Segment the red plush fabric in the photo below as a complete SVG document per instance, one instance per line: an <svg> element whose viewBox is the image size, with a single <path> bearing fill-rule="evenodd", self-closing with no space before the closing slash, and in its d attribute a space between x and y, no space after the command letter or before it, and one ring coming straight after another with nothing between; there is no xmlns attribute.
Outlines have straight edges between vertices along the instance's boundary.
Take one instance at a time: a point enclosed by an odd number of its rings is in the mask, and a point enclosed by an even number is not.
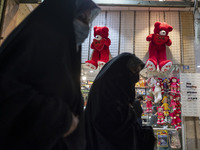
<svg viewBox="0 0 200 150"><path fill-rule="evenodd" d="M146 39L148 41L150 41L149 48L149 58L146 63L146 67L151 71L155 71L157 68L157 64L159 65L159 69L164 72L168 70L169 70L172 65L172 61L168 60L167 61L166 52L166 45L169 46L173 43L172 42L167 34L173 30L172 26L171 26L164 22L156 22L154 25L154 34L150 34ZM149 63L150 62L152 63Z"/></svg>
<svg viewBox="0 0 200 150"><path fill-rule="evenodd" d="M110 39L108 38L109 32L108 34L109 30L106 26L102 27L99 27L95 26L94 29L94 38L90 48L94 50L92 55L91 60L89 60L85 62L87 66L88 66L92 69L97 69L99 65L100 66L101 66L109 61L109 56L110 50L109 52L109 47L111 43Z"/></svg>

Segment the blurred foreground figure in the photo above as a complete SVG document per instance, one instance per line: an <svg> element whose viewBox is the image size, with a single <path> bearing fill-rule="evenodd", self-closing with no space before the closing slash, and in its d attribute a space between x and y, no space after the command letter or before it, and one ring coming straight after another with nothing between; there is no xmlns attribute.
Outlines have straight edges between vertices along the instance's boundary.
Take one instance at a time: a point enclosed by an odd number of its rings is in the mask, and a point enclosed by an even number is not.
<svg viewBox="0 0 200 150"><path fill-rule="evenodd" d="M144 63L138 58L134 54L124 53L114 58L105 65L97 76L92 86L89 94L85 117L86 117L86 135L87 139L86 150L153 150L154 144L154 136L153 131L151 127L141 127L137 122L137 118L135 112L134 104L135 96L135 84L139 79L139 72L144 68Z"/></svg>
<svg viewBox="0 0 200 150"><path fill-rule="evenodd" d="M91 0L45 0L42 4L27 17L12 33L5 41L0 49L0 150L80 150L84 149L84 143L83 110L83 105L80 90L80 68L81 62L80 57L81 51L77 48L84 40L88 35L90 23L98 13L99 9Z"/></svg>

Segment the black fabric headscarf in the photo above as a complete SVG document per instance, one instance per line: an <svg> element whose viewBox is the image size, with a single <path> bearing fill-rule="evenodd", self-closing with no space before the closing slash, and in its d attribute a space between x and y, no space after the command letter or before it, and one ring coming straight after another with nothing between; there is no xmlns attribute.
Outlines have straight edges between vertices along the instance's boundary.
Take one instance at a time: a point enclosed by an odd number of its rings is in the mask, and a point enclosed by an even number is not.
<svg viewBox="0 0 200 150"><path fill-rule="evenodd" d="M135 55L127 53L123 53L109 61L102 69L96 78L92 86L89 94L88 101L85 114L86 122L86 135L87 139L86 150L140 150L142 142L142 131L141 127L137 124L133 106L132 105L134 101L135 97L135 84L139 79L139 74L140 70L144 68L144 63L138 58ZM147 150L151 150L150 145ZM153 134L150 135L153 137Z"/></svg>
<svg viewBox="0 0 200 150"><path fill-rule="evenodd" d="M0 150L50 150L54 149L59 150L65 149L70 150L82 150L84 147L83 121L82 112L83 108L80 91L80 51L77 51L77 45L76 40L78 33L75 37L74 20L85 10L79 11L78 6L79 3L74 0L45 0L42 4L27 17L11 34L4 42L0 49ZM63 139L63 136L69 129L72 123L72 113L79 116L79 124L76 130L69 136ZM84 0L90 7L91 0Z"/></svg>

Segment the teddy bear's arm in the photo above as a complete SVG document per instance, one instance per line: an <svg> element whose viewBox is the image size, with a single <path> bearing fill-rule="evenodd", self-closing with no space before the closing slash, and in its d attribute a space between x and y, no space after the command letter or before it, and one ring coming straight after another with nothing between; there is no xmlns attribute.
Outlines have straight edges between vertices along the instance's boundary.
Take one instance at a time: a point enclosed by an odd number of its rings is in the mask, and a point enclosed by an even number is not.
<svg viewBox="0 0 200 150"><path fill-rule="evenodd" d="M111 43L111 40L108 38L106 38L105 43L105 45L109 47Z"/></svg>
<svg viewBox="0 0 200 150"><path fill-rule="evenodd" d="M172 43L173 42L169 39L166 43L167 46L170 46Z"/></svg>
<svg viewBox="0 0 200 150"><path fill-rule="evenodd" d="M93 42L92 41L91 48L91 49L95 49L94 44L93 46Z"/></svg>
<svg viewBox="0 0 200 150"><path fill-rule="evenodd" d="M154 34L151 34L147 36L146 41L151 41L152 39Z"/></svg>

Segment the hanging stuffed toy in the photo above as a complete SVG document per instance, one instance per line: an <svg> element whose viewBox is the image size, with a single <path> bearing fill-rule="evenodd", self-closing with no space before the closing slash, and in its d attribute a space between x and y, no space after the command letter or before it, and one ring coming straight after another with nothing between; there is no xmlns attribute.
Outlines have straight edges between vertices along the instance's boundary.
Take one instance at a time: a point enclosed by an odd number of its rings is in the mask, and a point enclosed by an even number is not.
<svg viewBox="0 0 200 150"><path fill-rule="evenodd" d="M160 83L161 90L162 96L164 94L164 90L162 78L158 78L157 81L158 82Z"/></svg>
<svg viewBox="0 0 200 150"><path fill-rule="evenodd" d="M176 100L176 105L175 105L177 113L180 114L181 114L181 106L180 99L180 95L177 95L175 96Z"/></svg>
<svg viewBox="0 0 200 150"><path fill-rule="evenodd" d="M149 71L153 71L157 70L157 65L159 65L159 68L161 72L165 72L169 70L170 69L172 65L172 61L171 60L167 60L166 51L166 45L169 46L173 43L172 42L169 38L168 33L172 31L173 29L173 27L164 22L156 22L154 25L154 34L150 34L146 39L148 41L150 41L149 48L149 58L146 62L146 67L147 67Z"/></svg>
<svg viewBox="0 0 200 150"><path fill-rule="evenodd" d="M146 96L146 108L147 108L146 112L148 113L152 113L152 102L153 98L150 96Z"/></svg>
<svg viewBox="0 0 200 150"><path fill-rule="evenodd" d="M176 77L171 77L170 80L170 85L171 91L169 92L176 94L177 94L177 91L180 86L179 87L178 78Z"/></svg>
<svg viewBox="0 0 200 150"><path fill-rule="evenodd" d="M102 27L99 27L95 26L94 29L94 37L93 41L91 45L91 49L93 49L93 51L92 55L91 60L89 60L85 62L87 66L94 70L98 68L98 66L101 67L106 63L109 61L109 53L110 55L109 47L111 43L110 39L108 38L109 32L108 34L109 30L106 26Z"/></svg>
<svg viewBox="0 0 200 150"><path fill-rule="evenodd" d="M175 95L171 94L170 93L170 98L171 102L170 103L170 108L171 106L173 110L176 110L176 100Z"/></svg>
<svg viewBox="0 0 200 150"><path fill-rule="evenodd" d="M160 82L161 81L157 80L155 85L154 94L155 103L157 103L161 101L162 99L161 87Z"/></svg>
<svg viewBox="0 0 200 150"><path fill-rule="evenodd" d="M154 115L157 115L158 121L157 119L157 124L162 125L164 124L164 117L163 108L160 106L158 106L157 109L157 113Z"/></svg>
<svg viewBox="0 0 200 150"><path fill-rule="evenodd" d="M149 93L155 94L154 93L155 85L156 81L154 77L151 77L147 79L147 84L150 88Z"/></svg>
<svg viewBox="0 0 200 150"><path fill-rule="evenodd" d="M166 96L164 96L162 102L163 103L161 107L162 107L164 111L164 115L167 116L169 115L169 112L170 108L169 110L168 97Z"/></svg>
<svg viewBox="0 0 200 150"><path fill-rule="evenodd" d="M163 82L162 80L163 84L164 93L168 93L170 88L170 86L169 79L167 78L163 78Z"/></svg>

